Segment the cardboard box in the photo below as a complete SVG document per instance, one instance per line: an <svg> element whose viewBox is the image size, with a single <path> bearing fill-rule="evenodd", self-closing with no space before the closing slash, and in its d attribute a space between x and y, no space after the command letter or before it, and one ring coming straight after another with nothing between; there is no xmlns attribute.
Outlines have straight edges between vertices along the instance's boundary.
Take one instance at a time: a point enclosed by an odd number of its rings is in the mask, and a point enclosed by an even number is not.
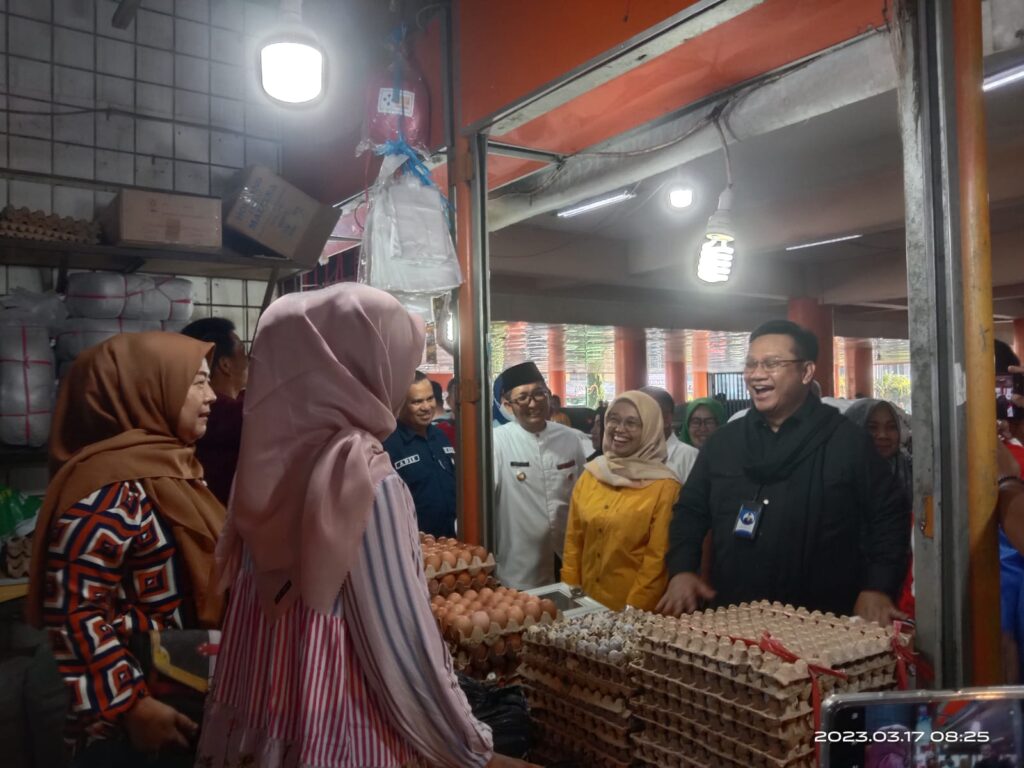
<svg viewBox="0 0 1024 768"><path fill-rule="evenodd" d="M253 166L240 172L224 200L224 223L226 228L301 266L312 267L316 265L325 244L340 216L340 210L321 204L264 167Z"/></svg>
<svg viewBox="0 0 1024 768"><path fill-rule="evenodd" d="M124 245L170 247L203 250L219 250L222 245L221 200L212 198L123 189L101 215L101 223L107 239L112 243Z"/></svg>

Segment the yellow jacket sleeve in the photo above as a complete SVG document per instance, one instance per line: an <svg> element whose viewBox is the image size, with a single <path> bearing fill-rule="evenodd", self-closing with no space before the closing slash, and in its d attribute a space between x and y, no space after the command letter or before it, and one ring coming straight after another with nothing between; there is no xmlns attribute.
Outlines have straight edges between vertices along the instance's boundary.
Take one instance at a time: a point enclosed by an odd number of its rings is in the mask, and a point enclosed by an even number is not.
<svg viewBox="0 0 1024 768"><path fill-rule="evenodd" d="M582 560L584 541L584 529L580 516L580 498L583 494L582 490L587 484L587 473L584 472L574 486L570 501L567 526L566 537L564 544L562 568L560 577L563 582L575 586L582 586Z"/></svg>
<svg viewBox="0 0 1024 768"><path fill-rule="evenodd" d="M627 604L648 611L653 611L665 591L667 584L667 571L665 561L668 545L668 533L671 520L673 507L681 487L679 483L672 481L659 481L658 496L651 518L648 541L636 579L627 599Z"/></svg>

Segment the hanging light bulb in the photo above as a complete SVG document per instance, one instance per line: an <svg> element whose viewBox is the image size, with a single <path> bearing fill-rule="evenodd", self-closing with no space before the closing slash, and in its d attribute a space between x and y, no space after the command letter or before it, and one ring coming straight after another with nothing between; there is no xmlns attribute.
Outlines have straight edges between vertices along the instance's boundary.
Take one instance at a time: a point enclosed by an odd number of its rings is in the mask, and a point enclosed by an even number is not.
<svg viewBox="0 0 1024 768"><path fill-rule="evenodd" d="M265 40L259 54L261 87L270 98L282 104L292 106L309 104L319 99L324 91L326 66L324 51L313 31L302 24L302 0L282 0L280 8L281 27Z"/></svg>
<svg viewBox="0 0 1024 768"><path fill-rule="evenodd" d="M701 281L711 284L724 283L730 279L735 251L735 233L731 218L731 211L733 200L733 187L729 149L725 136L716 116L713 122L721 138L725 161L726 179L726 188L721 194L716 212L709 218L697 265L697 276Z"/></svg>
<svg viewBox="0 0 1024 768"><path fill-rule="evenodd" d="M722 283L730 279L735 251L735 235L731 221L732 187L727 187L720 197L718 209L709 219L704 240L702 244L697 267L697 277L706 283Z"/></svg>

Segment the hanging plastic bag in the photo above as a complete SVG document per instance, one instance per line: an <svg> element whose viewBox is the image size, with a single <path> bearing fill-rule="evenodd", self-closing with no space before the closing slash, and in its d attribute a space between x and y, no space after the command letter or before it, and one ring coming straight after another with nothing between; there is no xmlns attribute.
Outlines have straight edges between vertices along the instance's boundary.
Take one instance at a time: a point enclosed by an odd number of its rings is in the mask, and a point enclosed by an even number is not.
<svg viewBox="0 0 1024 768"><path fill-rule="evenodd" d="M393 33L391 41L392 61L388 67L371 75L368 81L365 93L365 110L362 138L356 154L391 141L403 140L413 147L425 149L429 142L430 112L429 93L421 75L409 62L405 49L405 28L400 28Z"/></svg>
<svg viewBox="0 0 1024 768"><path fill-rule="evenodd" d="M417 161L402 154L386 154L378 179L371 193L370 209L367 215L359 266L359 281L392 293L438 295L458 287L462 278L450 232L443 198L422 167L416 168ZM394 173L408 163L412 165L414 171L396 177Z"/></svg>

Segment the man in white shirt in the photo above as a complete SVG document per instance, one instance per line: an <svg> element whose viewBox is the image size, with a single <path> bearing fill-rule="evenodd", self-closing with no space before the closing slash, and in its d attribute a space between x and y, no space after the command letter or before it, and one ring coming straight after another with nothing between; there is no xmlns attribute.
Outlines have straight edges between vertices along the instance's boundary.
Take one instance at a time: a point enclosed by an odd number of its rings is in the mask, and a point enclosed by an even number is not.
<svg viewBox="0 0 1024 768"><path fill-rule="evenodd" d="M503 404L512 410L515 420L494 429L495 543L498 577L504 584L517 589L528 589L556 582L556 558L562 555L571 490L583 470L585 455L576 430L548 421L550 393L535 363L527 362L510 368L501 375Z"/></svg>
<svg viewBox="0 0 1024 768"><path fill-rule="evenodd" d="M654 399L661 407L668 454L666 464L677 476L681 484L685 484L699 454L698 449L679 440L673 429L673 423L675 404L671 394L664 389L649 386L640 389Z"/></svg>

